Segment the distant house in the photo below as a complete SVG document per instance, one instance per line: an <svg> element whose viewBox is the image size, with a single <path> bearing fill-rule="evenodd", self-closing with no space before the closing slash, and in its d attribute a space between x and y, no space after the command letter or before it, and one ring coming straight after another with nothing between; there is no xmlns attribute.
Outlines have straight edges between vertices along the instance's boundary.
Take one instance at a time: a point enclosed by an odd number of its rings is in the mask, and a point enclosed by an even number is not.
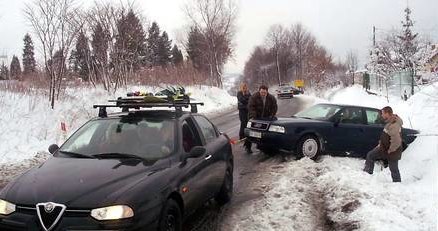
<svg viewBox="0 0 438 231"><path fill-rule="evenodd" d="M423 68L422 68L424 72L433 73L438 73L438 44L435 44L431 46L431 50L430 54L425 61Z"/></svg>
<svg viewBox="0 0 438 231"><path fill-rule="evenodd" d="M419 74L420 78L419 78L423 84L428 83L431 81L437 81L438 79L438 44L432 44L429 49L426 56L424 58L422 62L422 66Z"/></svg>
<svg viewBox="0 0 438 231"><path fill-rule="evenodd" d="M345 72L345 75L349 77L349 84L354 83L354 84L363 85L363 77L364 73L368 72L368 70L364 69L360 69L353 72L349 70Z"/></svg>

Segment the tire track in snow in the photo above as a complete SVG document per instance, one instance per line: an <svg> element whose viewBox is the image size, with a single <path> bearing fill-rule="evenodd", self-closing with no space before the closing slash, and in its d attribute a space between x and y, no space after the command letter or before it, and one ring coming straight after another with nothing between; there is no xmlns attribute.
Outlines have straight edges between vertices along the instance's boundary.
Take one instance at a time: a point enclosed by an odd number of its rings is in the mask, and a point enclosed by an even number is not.
<svg viewBox="0 0 438 231"><path fill-rule="evenodd" d="M359 224L348 216L360 205L353 194L347 198L330 198L336 195L329 191L328 185L322 184L320 177L331 171L324 159L320 163L307 159L302 159L298 161L293 160L282 164L278 159L273 158L258 166L257 170L263 171L266 175L253 182L256 187L262 185L268 185L267 187L260 190L261 196L247 203L238 204L226 217L225 222L219 230L229 230L240 231L251 230L260 231L264 230L287 231L310 231L355 230L359 228ZM332 187L339 187L334 181Z"/></svg>

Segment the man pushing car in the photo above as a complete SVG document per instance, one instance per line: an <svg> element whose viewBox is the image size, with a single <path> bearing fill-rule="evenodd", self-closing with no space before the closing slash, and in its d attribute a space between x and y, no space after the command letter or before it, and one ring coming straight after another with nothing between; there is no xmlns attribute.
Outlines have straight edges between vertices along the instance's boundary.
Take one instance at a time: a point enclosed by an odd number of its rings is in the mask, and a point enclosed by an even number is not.
<svg viewBox="0 0 438 231"><path fill-rule="evenodd" d="M380 138L379 143L376 147L367 154L364 171L370 174L373 174L374 164L375 160L381 159L388 161L391 174L393 182L401 182L400 171L399 173L398 162L401 158L402 150L402 141L401 132L403 123L400 117L393 113L392 107L387 106L381 110L382 114L382 118L385 120L386 124L383 130Z"/></svg>
<svg viewBox="0 0 438 231"><path fill-rule="evenodd" d="M249 109L249 118L252 119L261 119L261 120L265 119L269 120L273 118L276 114L278 109L277 102L274 96L268 93L268 87L264 85L261 85L258 92L252 95L249 101L248 107Z"/></svg>

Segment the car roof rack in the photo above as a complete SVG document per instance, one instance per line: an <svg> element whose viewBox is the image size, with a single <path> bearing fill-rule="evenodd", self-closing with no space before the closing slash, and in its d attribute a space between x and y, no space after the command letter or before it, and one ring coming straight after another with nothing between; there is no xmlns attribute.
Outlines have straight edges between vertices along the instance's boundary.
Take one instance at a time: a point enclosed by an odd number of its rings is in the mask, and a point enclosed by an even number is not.
<svg viewBox="0 0 438 231"><path fill-rule="evenodd" d="M107 108L122 108L122 112L127 112L131 109L150 108L175 108L176 115L181 117L183 110L182 112L182 108L186 108L190 107L192 113L198 113L197 106L198 105L204 106L204 102L190 102L190 98L185 98L182 100L177 99L175 100L167 98L160 98L152 96L152 102L150 96L143 97L143 96L132 96L124 98L120 97L115 100L108 100L108 102L116 104L99 104L93 105L93 108L99 108L98 116L102 118L107 117Z"/></svg>

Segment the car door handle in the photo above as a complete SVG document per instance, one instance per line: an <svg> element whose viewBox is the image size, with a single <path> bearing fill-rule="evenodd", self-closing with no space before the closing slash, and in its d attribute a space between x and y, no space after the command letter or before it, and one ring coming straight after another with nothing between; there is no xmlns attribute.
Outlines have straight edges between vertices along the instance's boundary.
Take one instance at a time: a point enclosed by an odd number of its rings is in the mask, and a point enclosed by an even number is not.
<svg viewBox="0 0 438 231"><path fill-rule="evenodd" d="M212 154L211 156L210 154L206 156L205 159L206 160L208 160L212 158Z"/></svg>

